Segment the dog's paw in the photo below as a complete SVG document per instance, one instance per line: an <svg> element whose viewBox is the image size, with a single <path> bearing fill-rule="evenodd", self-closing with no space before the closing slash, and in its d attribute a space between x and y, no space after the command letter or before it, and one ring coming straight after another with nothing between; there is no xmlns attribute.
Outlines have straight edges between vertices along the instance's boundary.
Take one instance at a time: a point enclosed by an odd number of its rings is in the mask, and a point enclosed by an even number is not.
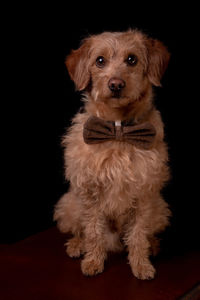
<svg viewBox="0 0 200 300"><path fill-rule="evenodd" d="M135 277L137 277L139 279L146 280L150 280L154 278L156 271L155 269L150 262L142 262L144 263L139 263L136 265L131 265L132 271Z"/></svg>
<svg viewBox="0 0 200 300"><path fill-rule="evenodd" d="M82 242L80 238L78 237L74 237L72 238L65 244L66 248L66 253L67 253L69 257L76 258L80 257L81 255L81 246Z"/></svg>
<svg viewBox="0 0 200 300"><path fill-rule="evenodd" d="M87 257L83 259L81 263L81 269L83 274L87 276L91 276L96 275L102 272L103 272L104 266L104 262L96 259L93 257L91 257L87 258Z"/></svg>

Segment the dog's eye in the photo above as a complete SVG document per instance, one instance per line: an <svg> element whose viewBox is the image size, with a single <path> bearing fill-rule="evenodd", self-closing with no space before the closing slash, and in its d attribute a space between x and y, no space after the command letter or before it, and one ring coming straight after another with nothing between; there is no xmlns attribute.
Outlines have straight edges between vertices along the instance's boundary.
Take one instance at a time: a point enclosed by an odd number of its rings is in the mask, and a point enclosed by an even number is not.
<svg viewBox="0 0 200 300"><path fill-rule="evenodd" d="M97 67L101 68L104 67L106 62L104 57L103 56L99 56L98 58L97 56L96 63Z"/></svg>
<svg viewBox="0 0 200 300"><path fill-rule="evenodd" d="M137 57L135 55L131 54L131 56L130 54L126 60L127 64L131 66L135 65L137 62Z"/></svg>

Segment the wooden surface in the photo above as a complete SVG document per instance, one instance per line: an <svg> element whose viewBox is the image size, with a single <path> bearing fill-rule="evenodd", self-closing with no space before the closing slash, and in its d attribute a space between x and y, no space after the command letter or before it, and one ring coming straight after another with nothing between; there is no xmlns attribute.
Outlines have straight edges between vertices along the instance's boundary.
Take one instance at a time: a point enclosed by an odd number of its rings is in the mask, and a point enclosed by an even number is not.
<svg viewBox="0 0 200 300"><path fill-rule="evenodd" d="M146 299L151 300L168 300L177 299L182 296L196 285L200 280L200 253L196 251L189 251L182 255L160 256L153 261L157 271L156 279L149 281L142 281L137 279L132 275L130 267L127 262L126 254L114 254L109 257L105 265L105 272L93 278L83 276L80 269L80 259L71 259L66 256L64 246L65 236L61 234L53 227L46 231L37 234L15 244L0 246L0 299L5 300L9 299L32 300L49 300L53 299L58 300L64 299L71 300L79 299L84 300L126 300L130 299L141 300Z"/></svg>

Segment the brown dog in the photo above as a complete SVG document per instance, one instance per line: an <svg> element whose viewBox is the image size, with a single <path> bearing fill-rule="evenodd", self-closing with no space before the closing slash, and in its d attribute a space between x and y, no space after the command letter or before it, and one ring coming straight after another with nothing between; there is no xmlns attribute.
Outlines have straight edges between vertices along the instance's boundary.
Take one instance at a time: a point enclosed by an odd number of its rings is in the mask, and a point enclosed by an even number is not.
<svg viewBox="0 0 200 300"><path fill-rule="evenodd" d="M82 272L86 275L94 275L103 271L108 251L120 251L127 248L129 262L134 275L141 279L150 279L154 277L155 270L149 259L150 254L157 254L159 241L154 236L167 227L170 211L160 193L163 186L169 179L167 146L163 140L163 125L160 114L153 105L152 85L159 86L161 78L168 64L169 58L169 53L163 44L157 40L152 39L137 30L130 30L126 32L107 32L92 36L84 40L80 48L74 51L67 57L66 64L71 78L75 83L77 90L84 91L85 112L76 114L71 127L62 141L65 148L65 157L66 179L70 181L70 190L60 199L55 208L54 220L58 222L59 229L63 232L70 232L75 236L66 243L69 257L78 257L85 254L81 264Z"/></svg>

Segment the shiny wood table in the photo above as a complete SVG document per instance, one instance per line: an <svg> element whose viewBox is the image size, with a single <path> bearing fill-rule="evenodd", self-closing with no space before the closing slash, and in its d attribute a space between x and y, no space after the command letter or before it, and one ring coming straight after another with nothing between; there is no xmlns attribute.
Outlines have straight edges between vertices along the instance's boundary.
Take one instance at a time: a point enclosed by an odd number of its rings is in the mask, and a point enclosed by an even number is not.
<svg viewBox="0 0 200 300"><path fill-rule="evenodd" d="M86 300L127 300L131 299L140 300L162 300L183 299L200 299L198 283L200 280L200 253L196 251L189 251L181 255L161 255L153 261L157 271L156 279L149 281L142 281L137 279L132 275L130 267L127 262L127 258L125 253L111 255L105 264L105 272L93 278L83 276L80 269L80 259L72 259L66 256L64 246L65 236L58 232L57 228L53 227L45 231L29 237L26 239L10 245L0 245L0 299L5 300L34 300L49 300L53 299L58 300L64 299L73 300L77 299ZM189 292L189 294L195 285L196 291L191 298L182 295Z"/></svg>

